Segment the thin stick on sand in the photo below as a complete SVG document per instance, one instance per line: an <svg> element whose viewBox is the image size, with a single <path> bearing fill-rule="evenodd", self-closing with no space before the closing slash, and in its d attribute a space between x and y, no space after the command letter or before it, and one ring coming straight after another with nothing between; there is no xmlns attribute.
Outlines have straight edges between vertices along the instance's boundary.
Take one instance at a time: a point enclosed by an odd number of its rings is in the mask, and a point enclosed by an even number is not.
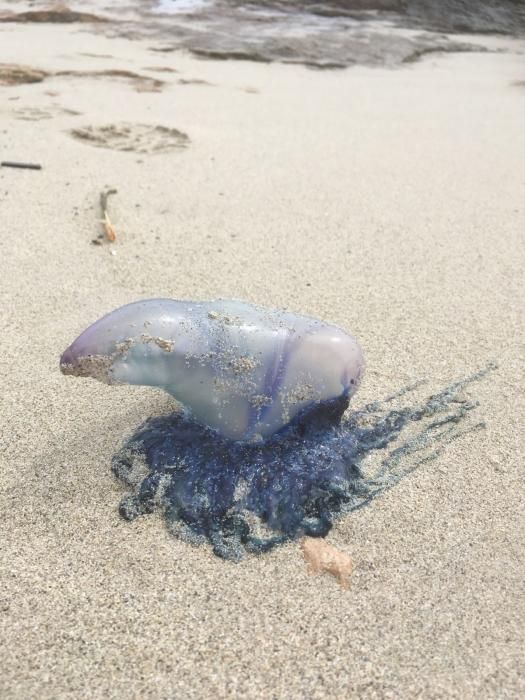
<svg viewBox="0 0 525 700"><path fill-rule="evenodd" d="M5 167L25 169L40 170L43 168L40 164L23 162L13 161L3 161L0 163L0 167Z"/></svg>
<svg viewBox="0 0 525 700"><path fill-rule="evenodd" d="M109 189L107 190L103 190L100 195L100 204L102 212L102 222L105 232L107 238L110 242L114 242L116 239L116 234L112 224L110 220L107 208L107 204L109 196L117 193L117 189Z"/></svg>

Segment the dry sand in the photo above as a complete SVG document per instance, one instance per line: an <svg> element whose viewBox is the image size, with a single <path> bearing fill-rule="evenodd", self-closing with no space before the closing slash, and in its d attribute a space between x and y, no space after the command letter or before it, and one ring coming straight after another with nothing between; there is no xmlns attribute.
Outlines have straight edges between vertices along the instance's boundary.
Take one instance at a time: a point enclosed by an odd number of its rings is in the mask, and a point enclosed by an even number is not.
<svg viewBox="0 0 525 700"><path fill-rule="evenodd" d="M359 68L338 72L316 72L297 66L202 61L149 51L150 42L98 37L77 26L22 26L0 24L0 61L48 71L92 74L51 76L38 83L0 87L0 159L42 162L42 172L0 169L1 414L1 698L519 698L524 696L523 346L525 193L525 97L524 43L512 42L504 52L432 57L397 71ZM309 577L297 542L233 565L169 536L159 516L124 523L116 511L123 490L108 470L112 453L145 417L170 409L169 397L146 389L114 388L59 375L58 354L90 322L121 303L152 296L191 298L235 297L324 317L356 333L365 349L369 370L354 405L382 397L411 380L427 377L431 391L496 359L500 368L473 390L488 428L452 443L437 461L417 471L372 505L338 522L327 541L353 556L354 571L348 592L329 576ZM119 189L109 203L118 238L114 245L92 245L99 230L98 195L105 185ZM129 133L106 133L110 149L72 138L72 129L116 125L129 123ZM157 91L142 92L144 80L92 73L123 69L166 81ZM135 125L159 126L184 132L191 140L184 149L175 135Z"/></svg>

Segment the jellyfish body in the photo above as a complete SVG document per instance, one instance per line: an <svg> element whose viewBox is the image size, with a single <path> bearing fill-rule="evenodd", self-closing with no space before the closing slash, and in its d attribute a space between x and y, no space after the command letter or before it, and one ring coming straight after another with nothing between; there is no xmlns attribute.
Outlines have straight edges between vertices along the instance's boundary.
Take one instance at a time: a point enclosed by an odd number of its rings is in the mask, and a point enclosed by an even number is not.
<svg viewBox="0 0 525 700"><path fill-rule="evenodd" d="M60 364L63 373L92 377L108 383L140 384L161 387L174 396L189 412L195 421L216 431L221 437L242 442L260 442L282 429L296 418L326 403L333 413L333 400L340 399L341 414L361 379L364 364L362 352L356 340L340 328L316 319L281 311L269 310L239 301L190 302L165 299L153 299L129 304L110 313L85 330L62 355Z"/></svg>

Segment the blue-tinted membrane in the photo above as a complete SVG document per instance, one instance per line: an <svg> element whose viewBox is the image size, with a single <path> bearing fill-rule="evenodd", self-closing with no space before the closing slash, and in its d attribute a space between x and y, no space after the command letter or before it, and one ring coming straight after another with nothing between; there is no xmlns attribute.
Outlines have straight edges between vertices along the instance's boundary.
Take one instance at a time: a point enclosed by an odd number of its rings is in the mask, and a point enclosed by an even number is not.
<svg viewBox="0 0 525 700"><path fill-rule="evenodd" d="M112 472L134 490L121 501L120 514L129 520L158 509L163 512L169 529L174 534L192 543L210 543L215 555L237 561L246 552L264 552L290 539L305 535L317 537L328 533L335 518L365 506L420 466L436 458L450 442L467 433L484 428L484 422L474 420L472 412L479 405L464 394L465 389L485 376L495 366L491 365L414 405L396 406L410 400L422 382L405 388L381 401L372 403L349 415L342 415L348 399L321 405L263 443L249 444L234 442L220 437L215 431L202 427L181 413L148 419L113 458ZM365 458L376 452L381 457L373 475L365 473Z"/></svg>

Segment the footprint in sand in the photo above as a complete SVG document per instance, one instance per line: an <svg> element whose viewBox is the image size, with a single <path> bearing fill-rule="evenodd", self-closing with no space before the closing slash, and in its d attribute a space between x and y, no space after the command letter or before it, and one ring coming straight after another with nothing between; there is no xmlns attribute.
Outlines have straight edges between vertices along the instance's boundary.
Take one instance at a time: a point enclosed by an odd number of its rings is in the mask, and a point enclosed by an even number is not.
<svg viewBox="0 0 525 700"><path fill-rule="evenodd" d="M38 83L43 81L49 75L46 71L16 64L6 64L0 63L0 85L5 86L12 86L30 83Z"/></svg>
<svg viewBox="0 0 525 700"><path fill-rule="evenodd" d="M81 114L80 112L62 107L51 106L49 109L45 110L37 108L27 107L20 108L13 111L14 118L18 120L31 121L38 121L53 118L60 115L77 116Z"/></svg>
<svg viewBox="0 0 525 700"><path fill-rule="evenodd" d="M53 118L53 114L48 111L43 110L36 108L25 107L27 108L21 108L13 111L14 118L18 120L31 121L38 121Z"/></svg>
<svg viewBox="0 0 525 700"><path fill-rule="evenodd" d="M141 153L160 153L187 147L190 142L188 135L176 129L157 125L119 123L103 126L89 126L71 130L70 134L77 139L94 146L121 151L131 151Z"/></svg>
<svg viewBox="0 0 525 700"><path fill-rule="evenodd" d="M213 86L213 84L208 81L201 79L188 79L181 78L177 81L181 85L202 85Z"/></svg>

